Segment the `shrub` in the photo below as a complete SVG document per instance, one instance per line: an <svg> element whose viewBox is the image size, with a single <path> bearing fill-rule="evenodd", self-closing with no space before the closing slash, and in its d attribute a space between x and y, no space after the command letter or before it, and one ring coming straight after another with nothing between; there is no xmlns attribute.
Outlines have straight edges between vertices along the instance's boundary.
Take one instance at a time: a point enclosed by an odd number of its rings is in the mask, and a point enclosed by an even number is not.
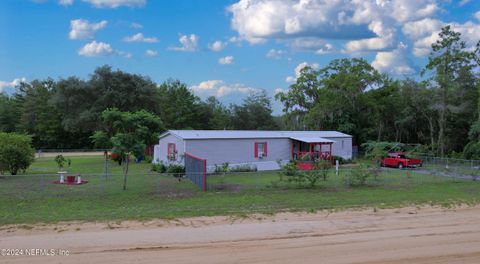
<svg viewBox="0 0 480 264"><path fill-rule="evenodd" d="M349 171L345 176L344 180L346 185L349 186L353 187L362 186L366 185L367 180L371 175L370 170L364 167L357 167L359 168L354 168Z"/></svg>
<svg viewBox="0 0 480 264"><path fill-rule="evenodd" d="M257 167L254 165L244 164L242 165L238 165L234 167L230 168L230 172L255 172L257 171Z"/></svg>
<svg viewBox="0 0 480 264"><path fill-rule="evenodd" d="M328 180L327 179L329 170L333 167L333 166L329 160L319 160L314 162L314 170L318 171L317 173L321 176L322 176L324 181ZM314 183L313 184L314 186Z"/></svg>
<svg viewBox="0 0 480 264"><path fill-rule="evenodd" d="M476 142L472 141L465 146L463 154L466 159L472 159L476 160L480 159L480 141Z"/></svg>
<svg viewBox="0 0 480 264"><path fill-rule="evenodd" d="M144 160L145 160L146 163L152 163L153 159L151 155L146 155Z"/></svg>
<svg viewBox="0 0 480 264"><path fill-rule="evenodd" d="M167 170L167 168L163 162L158 162L160 163L152 164L152 166L151 170L159 173L165 173Z"/></svg>
<svg viewBox="0 0 480 264"><path fill-rule="evenodd" d="M63 155L57 155L54 160L57 164L59 170L63 170L64 166L67 161Z"/></svg>
<svg viewBox="0 0 480 264"><path fill-rule="evenodd" d="M339 162L339 164L345 164L346 162L346 160L339 156L332 156L332 159L334 163L337 159Z"/></svg>
<svg viewBox="0 0 480 264"><path fill-rule="evenodd" d="M226 174L229 170L229 162L224 162L223 164L219 165L215 165L215 168L214 173L217 174Z"/></svg>
<svg viewBox="0 0 480 264"><path fill-rule="evenodd" d="M185 167L181 165L175 164L171 164L167 166L166 171L166 172L174 175L174 177L182 177L185 173Z"/></svg>
<svg viewBox="0 0 480 264"><path fill-rule="evenodd" d="M4 173L6 171L10 172L12 175L16 175L19 170L25 171L30 165L34 160L34 156L35 150L31 146L31 137L24 135L13 133L6 133L0 132L0 173Z"/></svg>

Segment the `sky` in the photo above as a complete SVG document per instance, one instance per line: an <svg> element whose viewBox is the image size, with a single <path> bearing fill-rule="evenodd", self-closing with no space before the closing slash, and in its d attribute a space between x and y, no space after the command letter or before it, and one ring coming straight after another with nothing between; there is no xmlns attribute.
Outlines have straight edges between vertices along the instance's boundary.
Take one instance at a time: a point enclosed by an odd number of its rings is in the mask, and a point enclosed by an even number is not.
<svg viewBox="0 0 480 264"><path fill-rule="evenodd" d="M144 75L159 83L171 78L180 80L188 85L195 94L203 98L214 95L225 104L238 103L251 92L263 89L272 97L279 91L285 91L296 79L301 68L308 65L314 68L325 67L332 59L359 57L365 58L378 70L389 74L396 78L416 78L427 61L431 44L437 40L440 29L447 24L460 33L470 49L480 38L480 0L241 0L185 0L171 1L149 0L1 0L0 5L0 91L11 92L20 82L51 77L58 80L74 75L86 79L98 67L106 64L123 71ZM274 113L280 113L281 105L274 101Z"/></svg>

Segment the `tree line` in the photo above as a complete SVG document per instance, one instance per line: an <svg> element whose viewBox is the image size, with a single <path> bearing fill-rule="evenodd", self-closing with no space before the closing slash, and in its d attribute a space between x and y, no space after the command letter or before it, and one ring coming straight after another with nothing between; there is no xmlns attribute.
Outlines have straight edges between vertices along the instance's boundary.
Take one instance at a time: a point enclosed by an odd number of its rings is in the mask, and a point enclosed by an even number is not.
<svg viewBox="0 0 480 264"><path fill-rule="evenodd" d="M16 132L31 135L33 146L37 148L55 148L59 149L86 148L94 148L94 135L96 131L108 131L110 125L102 119L102 114L105 110L114 109L121 112L132 112L144 111L152 114L160 118L161 122L158 133L168 129L243 129L247 130L264 129L279 129L278 118L273 117L270 99L264 91L251 94L240 104L224 105L214 97L209 97L205 101L194 95L187 85L177 80L168 80L158 85L148 77L124 72L119 70L114 71L110 66L102 66L97 68L87 81L74 76L56 81L50 78L43 80L35 80L29 83L21 83L12 96L0 93L0 131L7 132Z"/></svg>
<svg viewBox="0 0 480 264"><path fill-rule="evenodd" d="M122 112L147 112L159 118L159 130L176 129L303 130L337 130L353 135L355 146L371 140L422 144L422 151L437 155L463 156L467 158L480 158L480 112L479 89L480 43L475 49L467 48L459 33L446 26L439 35L439 39L432 45L432 50L420 79L395 79L387 74L381 74L363 58L335 59L321 69L303 68L298 79L286 92L279 93L274 96L283 106L283 115L273 117L271 100L264 91L250 94L241 104L224 105L213 96L201 101L185 84L178 80L168 80L158 85L148 77L112 69L109 65L98 67L86 81L74 76L56 81L50 78L21 84L14 95L0 94L0 131L30 134L35 148L93 148L94 143L96 131L109 131L111 124L102 120L102 113L110 108Z"/></svg>

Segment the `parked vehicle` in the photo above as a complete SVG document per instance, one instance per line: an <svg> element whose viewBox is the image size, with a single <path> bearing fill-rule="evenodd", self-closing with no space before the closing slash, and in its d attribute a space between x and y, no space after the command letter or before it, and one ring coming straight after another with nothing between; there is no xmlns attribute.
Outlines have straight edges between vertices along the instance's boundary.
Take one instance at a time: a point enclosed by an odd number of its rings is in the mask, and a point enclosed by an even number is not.
<svg viewBox="0 0 480 264"><path fill-rule="evenodd" d="M408 167L421 167L423 163L423 161L419 159L409 158L403 153L399 152L392 152L394 153L389 153L387 157L383 158L381 161L381 166L395 167L401 169Z"/></svg>

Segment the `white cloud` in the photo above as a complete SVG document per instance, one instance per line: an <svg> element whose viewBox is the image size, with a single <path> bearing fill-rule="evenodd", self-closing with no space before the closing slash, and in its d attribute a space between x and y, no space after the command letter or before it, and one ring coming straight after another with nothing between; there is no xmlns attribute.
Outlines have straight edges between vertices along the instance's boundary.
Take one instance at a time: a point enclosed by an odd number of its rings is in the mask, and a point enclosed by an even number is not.
<svg viewBox="0 0 480 264"><path fill-rule="evenodd" d="M210 50L217 52L223 50L227 45L227 43L220 41L219 42L218 40L208 45Z"/></svg>
<svg viewBox="0 0 480 264"><path fill-rule="evenodd" d="M130 24L131 29L132 28L139 29L143 28L143 25L139 23L133 22Z"/></svg>
<svg viewBox="0 0 480 264"><path fill-rule="evenodd" d="M88 43L84 46L78 51L78 54L82 56L92 57L97 56L109 55L114 53L114 51L109 44L103 42L99 42L93 41L89 43Z"/></svg>
<svg viewBox="0 0 480 264"><path fill-rule="evenodd" d="M295 76L287 76L286 78L286 82L289 83L294 83L299 78L301 74L301 70L307 66L312 68L312 69L316 70L320 68L320 66L318 63L314 63L302 62L296 66L294 70Z"/></svg>
<svg viewBox="0 0 480 264"><path fill-rule="evenodd" d="M84 0L82 1L87 2L93 5L94 7L99 8L115 8L123 6L132 7L141 7L145 6L146 2L146 0Z"/></svg>
<svg viewBox="0 0 480 264"><path fill-rule="evenodd" d="M198 36L194 34L189 35L191 36L181 34L183 35L180 35L179 41L181 45L180 47L172 47L168 48L171 50L178 51L183 51L190 52L197 51L198 41Z"/></svg>
<svg viewBox="0 0 480 264"><path fill-rule="evenodd" d="M95 36L95 32L103 28L107 25L107 21L103 20L97 23L91 23L87 20L83 19L76 19L70 21L70 27L71 29L69 33L69 38L72 39L93 39Z"/></svg>
<svg viewBox="0 0 480 264"><path fill-rule="evenodd" d="M74 1L75 0L60 0L57 2L61 5L66 6L73 5Z"/></svg>
<svg viewBox="0 0 480 264"><path fill-rule="evenodd" d="M158 42L158 39L155 37L145 37L142 33L138 33L131 36L124 37L123 40L125 42L139 42L154 43Z"/></svg>
<svg viewBox="0 0 480 264"><path fill-rule="evenodd" d="M285 50L270 49L267 53L266 56L268 58L276 59L280 59L281 57L287 53Z"/></svg>
<svg viewBox="0 0 480 264"><path fill-rule="evenodd" d="M434 15L439 9L435 0L334 0L330 1L318 0L302 0L298 1L290 0L281 1L273 0L241 0L227 8L232 14L231 27L238 32L239 37L253 43L261 43L269 39L292 39L300 37L313 37L321 39L368 39L376 36L383 39L387 33L380 35L371 27L381 24L385 30L392 31L395 21L402 23ZM372 46L375 50L380 45L367 40L368 43L359 45L367 47Z"/></svg>
<svg viewBox="0 0 480 264"><path fill-rule="evenodd" d="M473 21L468 21L462 24L454 22L455 23L446 23L439 20L431 19L425 19L417 21L411 22L404 25L403 30L404 34L413 41L413 54L418 57L423 57L429 55L431 51L431 45L439 39L438 35L441 31L441 28L447 25L451 26L452 30L461 33L463 39L466 43L468 48L472 49L476 44L478 40L478 36L480 35L480 25L472 22Z"/></svg>
<svg viewBox="0 0 480 264"><path fill-rule="evenodd" d="M423 37L432 33L438 31L442 28L443 24L442 22L436 19L426 18L421 20L405 23L402 29L402 30L404 34L408 37L412 39L417 39Z"/></svg>
<svg viewBox="0 0 480 264"><path fill-rule="evenodd" d="M218 63L224 65L232 64L234 60L234 57L232 56L225 56L227 57L223 57L218 60Z"/></svg>
<svg viewBox="0 0 480 264"><path fill-rule="evenodd" d="M0 92L3 92L5 88L14 88L21 84L19 83L26 82L26 78L24 77L21 78L17 78L9 82L7 81L0 81Z"/></svg>
<svg viewBox="0 0 480 264"><path fill-rule="evenodd" d="M480 11L479 11L474 14L474 15L476 19L480 20Z"/></svg>
<svg viewBox="0 0 480 264"><path fill-rule="evenodd" d="M378 52L373 62L372 61L372 66L378 70L378 71L387 73L399 76L410 75L415 73L415 70L411 67L406 52L408 47L401 42L395 50L389 51Z"/></svg>
<svg viewBox="0 0 480 264"><path fill-rule="evenodd" d="M192 91L202 97L214 96L219 97L224 97L231 94L244 94L244 95L260 91L260 89L250 87L240 83L228 84L221 80L208 80L200 83L196 85L190 87Z"/></svg>
<svg viewBox="0 0 480 264"><path fill-rule="evenodd" d="M368 51L372 51L385 50L390 48L394 45L395 37L395 29L387 25L381 21L373 21L369 24L368 28L378 36L378 37L362 39L358 40L354 40L347 42L345 46L346 52L351 53L363 52Z"/></svg>
<svg viewBox="0 0 480 264"><path fill-rule="evenodd" d="M148 49L148 50L145 51L145 55L150 57L154 57L158 55L158 51Z"/></svg>

